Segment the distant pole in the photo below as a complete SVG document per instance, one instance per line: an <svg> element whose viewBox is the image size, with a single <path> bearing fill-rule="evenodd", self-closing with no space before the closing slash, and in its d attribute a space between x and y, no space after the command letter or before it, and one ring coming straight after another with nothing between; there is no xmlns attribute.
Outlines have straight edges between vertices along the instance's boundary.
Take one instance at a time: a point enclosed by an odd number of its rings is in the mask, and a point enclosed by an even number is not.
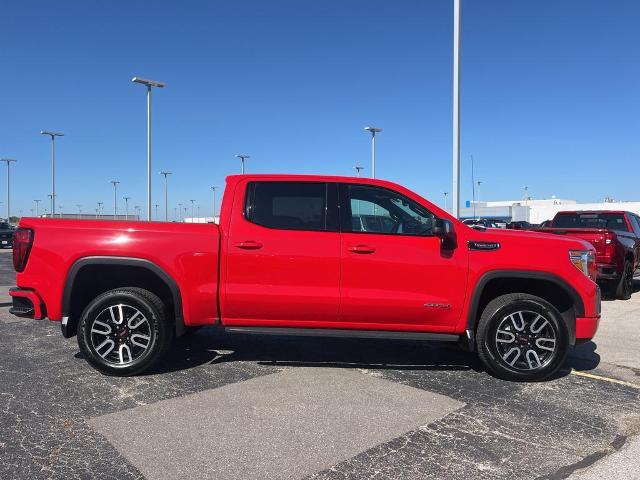
<svg viewBox="0 0 640 480"><path fill-rule="evenodd" d="M98 208L98 214L101 215L102 215L102 210L103 202L97 202Z"/></svg>
<svg viewBox="0 0 640 480"><path fill-rule="evenodd" d="M158 216L158 212L159 204L156 204L154 205L155 209L155 218L157 222L159 220Z"/></svg>
<svg viewBox="0 0 640 480"><path fill-rule="evenodd" d="M58 206L59 210L59 218L63 218L63 210L64 206L62 205L60 205ZM53 219L53 216L52 217Z"/></svg>
<svg viewBox="0 0 640 480"><path fill-rule="evenodd" d="M483 182L478 180L476 183L477 184L476 195L476 197L479 204L480 201L480 187Z"/></svg>
<svg viewBox="0 0 640 480"><path fill-rule="evenodd" d="M460 31L461 9L461 0L453 0L454 4L453 23L453 119L453 134L452 157L453 168L452 171L452 215L458 219L460 211L460 111L460 44L461 38Z"/></svg>
<svg viewBox="0 0 640 480"><path fill-rule="evenodd" d="M7 198L6 202L7 206L7 223L10 223L11 216L10 213L10 164L18 161L14 159L4 158L0 160L6 163L7 167Z"/></svg>
<svg viewBox="0 0 640 480"><path fill-rule="evenodd" d="M184 214L183 219L184 217L184 221L186 224L186 216L188 211L188 207L185 206L184 209Z"/></svg>
<svg viewBox="0 0 640 480"><path fill-rule="evenodd" d="M356 171L356 172L358 179L361 175L360 172L365 168L361 166L355 166L353 167Z"/></svg>
<svg viewBox="0 0 640 480"><path fill-rule="evenodd" d="M78 219L82 218L81 217L82 211L81 207L83 206L80 204L76 204L76 206L78 209Z"/></svg>
<svg viewBox="0 0 640 480"><path fill-rule="evenodd" d="M366 126L365 130L370 132L372 136L371 138L372 160L372 173L371 178L376 178L376 134L382 131L383 129L371 126Z"/></svg>
<svg viewBox="0 0 640 480"><path fill-rule="evenodd" d="M179 208L179 215L180 215L178 219L176 220L181 221L182 221L182 208L183 204L181 203L178 204Z"/></svg>
<svg viewBox="0 0 640 480"><path fill-rule="evenodd" d="M34 200L35 204L35 211L36 217L39 217L39 204L41 201L40 199L36 199Z"/></svg>
<svg viewBox="0 0 640 480"><path fill-rule="evenodd" d="M528 200L528 186L524 186L524 203L526 207Z"/></svg>
<svg viewBox="0 0 640 480"><path fill-rule="evenodd" d="M199 222L200 217L200 207L198 204L197 209L197 216L196 219L197 217Z"/></svg>
<svg viewBox="0 0 640 480"><path fill-rule="evenodd" d="M193 223L194 219L194 206L195 200L191 199L193 200L190 200L191 204L191 223Z"/></svg>
<svg viewBox="0 0 640 480"><path fill-rule="evenodd" d="M114 221L117 217L117 185L121 182L113 180L111 182L114 188Z"/></svg>
<svg viewBox="0 0 640 480"><path fill-rule="evenodd" d="M50 131L46 131L42 130L39 134L48 135L51 137L51 183L51 190L52 198L51 202L52 216L53 218L55 215L55 200L56 196L55 187L55 137L60 136L64 136L64 133L60 132Z"/></svg>
<svg viewBox="0 0 640 480"><path fill-rule="evenodd" d="M162 88L166 87L164 83L158 81L137 77L133 77L132 82L145 85L147 89L147 221L151 221L152 203L152 156L151 151L152 147L151 136L151 93L152 87Z"/></svg>
<svg viewBox="0 0 640 480"><path fill-rule="evenodd" d="M178 221L178 218L177 207L174 207L174 221Z"/></svg>
<svg viewBox="0 0 640 480"><path fill-rule="evenodd" d="M100 210L101 209L97 208L95 209L96 215L96 217L94 218L98 219Z"/></svg>
<svg viewBox="0 0 640 480"><path fill-rule="evenodd" d="M443 192L444 200L444 209L447 210L447 198L448 192Z"/></svg>
<svg viewBox="0 0 640 480"><path fill-rule="evenodd" d="M216 188L217 187L214 186L210 187L212 191L213 201L213 217L215 223L216 209Z"/></svg>
<svg viewBox="0 0 640 480"><path fill-rule="evenodd" d="M168 221L168 182L167 177L172 174L172 172L166 171L161 171L160 174L164 176L165 198L165 222Z"/></svg>
<svg viewBox="0 0 640 480"><path fill-rule="evenodd" d="M245 174L245 160L250 158L250 156L248 155L235 155L235 157L239 158L241 161L241 174Z"/></svg>
<svg viewBox="0 0 640 480"><path fill-rule="evenodd" d="M125 201L125 220L128 220L128 201L132 198L128 196L123 197L123 198Z"/></svg>
<svg viewBox="0 0 640 480"><path fill-rule="evenodd" d="M474 158L472 154L471 156L471 168L472 190L472 195L473 215L474 220L476 217L475 186L474 171Z"/></svg>

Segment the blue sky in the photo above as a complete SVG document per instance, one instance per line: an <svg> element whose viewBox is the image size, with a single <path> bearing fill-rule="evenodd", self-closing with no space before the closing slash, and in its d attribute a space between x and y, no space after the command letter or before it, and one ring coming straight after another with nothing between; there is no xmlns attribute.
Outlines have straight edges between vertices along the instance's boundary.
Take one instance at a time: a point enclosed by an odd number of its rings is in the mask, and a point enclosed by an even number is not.
<svg viewBox="0 0 640 480"><path fill-rule="evenodd" d="M132 196L131 205L146 205L146 120L144 87L129 82L136 75L165 81L167 88L154 91L154 170L170 169L170 206L196 199L203 214L211 212L210 185L224 186L224 176L240 171L234 153L249 153L248 172L352 174L354 164L364 165L370 174L369 138L362 128L370 123L383 128L378 144L377 176L399 182L440 203L443 191L451 191L451 104L452 0L284 1L69 1L57 2L24 0L4 4L0 20L3 38L0 53L0 156L19 159L12 169L12 213L28 214L35 198L45 199L50 189L49 142L40 129L61 130L67 135L57 143L57 202L71 212L79 202L85 211L95 211L97 201L104 201L107 213L112 211L112 179L121 180L119 196ZM536 199L554 195L588 201L610 196L623 200L640 199L640 3L634 0L535 0L463 0L462 105L462 199L471 198L470 154L476 159L476 178L483 181L481 199L521 198L524 184ZM155 175L154 203L163 204L160 175ZM0 200L5 201L5 168L1 169Z"/></svg>

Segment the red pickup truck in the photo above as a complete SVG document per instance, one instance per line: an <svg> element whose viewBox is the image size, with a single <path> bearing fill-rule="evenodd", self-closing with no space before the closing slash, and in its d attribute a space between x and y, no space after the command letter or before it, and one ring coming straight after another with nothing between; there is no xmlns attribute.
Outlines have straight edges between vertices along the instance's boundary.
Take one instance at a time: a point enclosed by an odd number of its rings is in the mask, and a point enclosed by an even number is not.
<svg viewBox="0 0 640 480"><path fill-rule="evenodd" d="M633 291L633 277L640 275L640 217L632 212L620 211L560 211L554 218L548 226L537 231L569 236L585 240L592 244L596 251L596 263L598 271L597 280L605 292L620 299L626 300L630 298Z"/></svg>
<svg viewBox="0 0 640 480"><path fill-rule="evenodd" d="M490 372L505 379L536 380L550 376L560 368L571 345L594 337L600 318L600 293L595 281L594 248L585 241L537 233L469 228L424 198L394 183L364 178L282 175L228 176L219 225L206 224L46 219L23 218L15 236L14 260L18 287L11 290L14 315L60 321L65 338L77 334L80 349L89 363L105 374L134 375L152 366L169 347L174 337L196 326L213 325L230 332L435 340L454 342L477 353Z"/></svg>

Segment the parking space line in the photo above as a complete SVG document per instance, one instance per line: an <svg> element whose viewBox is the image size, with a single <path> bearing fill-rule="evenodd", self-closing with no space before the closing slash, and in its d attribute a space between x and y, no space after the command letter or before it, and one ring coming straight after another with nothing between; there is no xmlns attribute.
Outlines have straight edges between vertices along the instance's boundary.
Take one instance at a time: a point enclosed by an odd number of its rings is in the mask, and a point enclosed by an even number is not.
<svg viewBox="0 0 640 480"><path fill-rule="evenodd" d="M636 389L640 389L640 385L635 384L625 381L593 374L575 370L576 369L572 369L570 374L596 380L605 381L611 383L627 386Z"/></svg>

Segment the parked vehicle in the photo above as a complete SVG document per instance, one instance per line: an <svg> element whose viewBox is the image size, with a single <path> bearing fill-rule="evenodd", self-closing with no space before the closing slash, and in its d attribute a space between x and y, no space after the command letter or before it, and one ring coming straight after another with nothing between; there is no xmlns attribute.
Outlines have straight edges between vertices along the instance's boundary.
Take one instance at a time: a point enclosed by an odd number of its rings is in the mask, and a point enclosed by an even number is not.
<svg viewBox="0 0 640 480"><path fill-rule="evenodd" d="M564 211L556 214L550 225L540 231L579 238L590 242L596 250L596 263L598 271L598 282L610 294L620 299L629 299L633 291L633 277L640 275L640 217L634 213L622 211Z"/></svg>
<svg viewBox="0 0 640 480"><path fill-rule="evenodd" d="M534 228L537 226L525 221L514 221L507 223L506 229L520 230L529 230Z"/></svg>
<svg viewBox="0 0 640 480"><path fill-rule="evenodd" d="M595 281L594 247L581 240L527 232L471 229L435 205L403 187L387 181L361 178L281 175L245 175L227 177L219 225L205 224L24 218L15 236L14 263L18 288L12 289L14 315L60 321L65 338L77 334L80 350L91 365L105 374L134 375L149 368L167 351L174 337L193 327L211 324L228 332L436 340L459 343L462 347L476 352L489 371L508 380L539 380L559 370L571 345L593 338L600 319L599 289ZM364 214L383 217L385 221L363 223L353 219Z"/></svg>
<svg viewBox="0 0 640 480"><path fill-rule="evenodd" d="M491 220L482 218L478 218L476 219L467 219L463 220L464 224L472 228L486 229L487 228L500 228L497 223Z"/></svg>
<svg viewBox="0 0 640 480"><path fill-rule="evenodd" d="M0 248L11 248L13 244L13 238L14 230L9 223L5 222L0 222Z"/></svg>

